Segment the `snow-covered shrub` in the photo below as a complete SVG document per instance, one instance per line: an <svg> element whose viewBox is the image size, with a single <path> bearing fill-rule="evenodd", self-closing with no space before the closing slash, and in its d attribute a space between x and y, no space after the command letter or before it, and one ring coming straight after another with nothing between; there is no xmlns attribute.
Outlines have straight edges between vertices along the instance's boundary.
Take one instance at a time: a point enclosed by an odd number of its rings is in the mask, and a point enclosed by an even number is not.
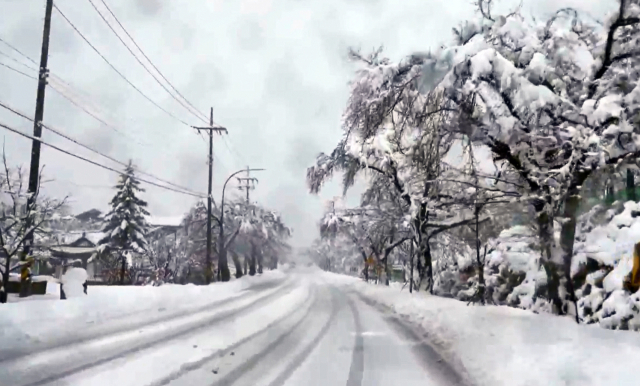
<svg viewBox="0 0 640 386"><path fill-rule="evenodd" d="M640 291L632 294L623 289L623 279L632 269L633 244L640 242L640 204L632 202L616 202L610 206L598 205L582 215L578 220L572 271L572 275L576 291L578 314L581 323L590 324L597 323L604 328L640 330ZM488 298L497 303L539 312L549 312L550 308L546 295L546 275L539 262L540 255L538 238L531 229L525 226L515 226L501 232L498 238L490 240L484 269ZM465 300L466 292L461 292L457 298ZM475 282L475 277L468 281Z"/></svg>
<svg viewBox="0 0 640 386"><path fill-rule="evenodd" d="M604 206L596 206L580 217L574 250L572 273L577 290L576 295L578 299L578 315L583 323L599 323L602 327L614 329L631 329L640 330L640 311L639 292L632 294L623 289L623 279L631 270L633 263L633 245L640 241L640 204L630 201L625 203L615 202L610 209Z"/></svg>

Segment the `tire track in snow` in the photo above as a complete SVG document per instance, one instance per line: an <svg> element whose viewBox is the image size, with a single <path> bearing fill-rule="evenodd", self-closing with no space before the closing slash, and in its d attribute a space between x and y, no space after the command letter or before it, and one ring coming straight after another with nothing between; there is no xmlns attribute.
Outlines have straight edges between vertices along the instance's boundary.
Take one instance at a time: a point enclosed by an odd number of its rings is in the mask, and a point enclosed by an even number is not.
<svg viewBox="0 0 640 386"><path fill-rule="evenodd" d="M320 302L316 299L307 313L286 332L278 337L273 341L257 353L253 355L246 361L221 379L212 383L211 386L230 386L240 379L263 359L273 353L278 347L287 343L287 339L289 339L296 333L304 329L302 328L309 319L315 306ZM336 300L335 292L331 291L331 300L332 308L328 319L323 326L321 330L314 338L296 357L276 378L269 386L282 385L308 356L326 334L334 320L339 309Z"/></svg>
<svg viewBox="0 0 640 386"><path fill-rule="evenodd" d="M362 334L362 326L360 316L357 308L352 299L347 295L343 295L346 297L347 303L352 313L355 326L355 339L348 379L347 386L361 386L364 374L364 340Z"/></svg>
<svg viewBox="0 0 640 386"><path fill-rule="evenodd" d="M338 290L332 287L331 289L332 295L332 311L328 320L324 325L321 330L311 343L306 346L301 353L298 354L295 358L277 378L268 385L271 386L282 386L309 356L325 336L334 321L339 310L335 294Z"/></svg>
<svg viewBox="0 0 640 386"><path fill-rule="evenodd" d="M11 383L15 386L36 386L45 385L65 378L89 369L99 366L117 359L121 359L162 343L189 335L208 327L213 323L220 323L230 318L239 316L243 314L251 311L256 304L262 307L275 300L284 294L288 288L293 287L295 283L291 282L273 292L257 298L251 302L243 306L205 318L197 322L180 327L170 334L163 335L140 344L134 344L123 350L117 351L99 359L75 366L37 380L25 383ZM26 374L25 378L30 375L37 375L36 374ZM238 301L237 297L233 299Z"/></svg>
<svg viewBox="0 0 640 386"><path fill-rule="evenodd" d="M116 320L121 322L106 325L102 324L89 327L76 332L71 336L56 338L41 344L32 344L10 349L3 349L0 353L0 366L4 362L12 362L36 353L41 353L48 350L74 346L98 339L102 339L112 335L143 328L158 324L174 321L189 315L193 315L209 311L213 308L223 306L233 302L241 301L250 297L258 291L273 288L280 285L284 287L292 285L290 279L287 280L256 284L245 289L241 295L227 298L189 308L177 310L168 314L164 314L141 320L131 321L126 319L134 315L143 315L151 310L143 310L126 313L113 317L103 319L103 321Z"/></svg>
<svg viewBox="0 0 640 386"><path fill-rule="evenodd" d="M195 370L199 369L216 358L225 356L235 351L243 345L266 333L273 328L285 322L293 317L296 313L290 313L284 315L272 322L262 329L246 337L226 348L215 352L195 362L184 364L181 369L158 380L146 386L165 386L178 379L188 373ZM306 304L310 299L314 299L310 306L306 310L301 320L307 318L313 307L317 302L316 294L317 288L314 286L309 294L302 303ZM296 325L301 322L300 320Z"/></svg>
<svg viewBox="0 0 640 386"><path fill-rule="evenodd" d="M364 303L383 315L383 320L395 331L402 337L411 343L412 349L426 369L437 378L440 384L450 386L474 386L474 384L466 375L463 371L459 371L446 360L429 342L427 334L421 332L419 327L404 319L400 315L395 315L386 307L359 293L355 295Z"/></svg>

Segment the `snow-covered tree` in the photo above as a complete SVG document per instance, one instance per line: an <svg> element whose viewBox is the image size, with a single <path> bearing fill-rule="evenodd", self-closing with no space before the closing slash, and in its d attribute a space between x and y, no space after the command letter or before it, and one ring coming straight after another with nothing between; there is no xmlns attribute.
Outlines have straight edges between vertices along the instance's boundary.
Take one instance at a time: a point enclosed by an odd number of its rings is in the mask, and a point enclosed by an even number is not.
<svg viewBox="0 0 640 386"><path fill-rule="evenodd" d="M135 171L131 161L120 176L116 187L116 193L110 203L111 209L105 217L105 224L103 230L105 237L98 244L98 251L103 259L115 258L120 264L120 281L124 283L127 264L132 262L133 254L143 254L148 248L146 234L148 227L145 216L150 215L146 209L147 203L138 197L139 192L144 192L135 176Z"/></svg>
<svg viewBox="0 0 640 386"><path fill-rule="evenodd" d="M257 273L262 273L263 267L266 266L272 269L277 268L278 259L280 255L288 252L290 248L287 242L291 234L291 230L284 223L278 213L269 210L257 204L239 200L230 205L227 218L230 219L232 229L236 229L235 238L228 246L236 269L236 277L242 276L243 268L239 258L240 254L244 255L245 267L245 274L253 275Z"/></svg>
<svg viewBox="0 0 640 386"><path fill-rule="evenodd" d="M568 312L567 301L575 301L570 274L577 212L582 184L592 172L607 164L615 164L636 156L640 149L637 130L640 108L639 66L640 62L640 6L638 0L620 0L618 11L609 16L603 26L585 21L576 10L562 9L545 23L530 23L516 12L506 16L492 16L485 1L479 1L484 18L479 21L465 23L457 30L454 44L427 58L420 65L424 68L446 68L443 80L430 78L430 83L436 85L433 92L447 97L449 108L459 110L457 129L491 148L495 160L516 171L526 187L525 198L536 210L543 252L542 264L548 276L548 295L556 313ZM553 238L554 220L559 220L561 229L560 245L556 246Z"/></svg>
<svg viewBox="0 0 640 386"><path fill-rule="evenodd" d="M0 272L1 276L0 289L0 303L7 303L7 289L11 272L19 271L21 277L28 287L30 282L31 272L31 267L40 256L39 251L31 247L29 256L25 256L25 242L30 234L36 241L51 237L50 219L64 207L66 199L58 200L42 197L38 188L35 194L34 207L27 209L27 204L30 193L27 192L25 177L21 168L8 168L6 157L3 151L3 158L4 172L0 179Z"/></svg>

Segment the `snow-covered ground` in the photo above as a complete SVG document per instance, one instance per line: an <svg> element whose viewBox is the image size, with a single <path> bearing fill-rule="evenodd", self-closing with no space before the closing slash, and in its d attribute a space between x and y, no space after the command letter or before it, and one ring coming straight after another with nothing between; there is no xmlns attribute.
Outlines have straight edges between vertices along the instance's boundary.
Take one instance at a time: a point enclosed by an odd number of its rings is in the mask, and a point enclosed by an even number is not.
<svg viewBox="0 0 640 386"><path fill-rule="evenodd" d="M239 280L252 282L249 290L237 295L232 283L208 286L226 294L233 301L219 302L196 311L186 309L174 318L166 318L155 323L146 323L133 328L120 326L109 333L84 336L91 327L77 328L75 332L81 339L63 340L26 354L15 350L5 350L6 342L12 344L13 336L0 337L0 380L16 386L49 385L162 385L309 386L342 385L383 386L400 382L408 386L460 386L455 376L445 383L437 367L442 363L438 358L416 355L421 346L418 336L410 337L398 332L386 317L354 296L330 284L319 270L294 269L284 274L271 273L259 278ZM38 302L66 307L78 298L68 301ZM131 315L117 314L118 319L127 320L138 318ZM21 302L10 306L30 307L35 302ZM170 286L165 295L180 291L179 286ZM59 333L70 330L61 319ZM130 289L129 296L142 298ZM30 340L24 346L39 346ZM117 322L104 323L113 327Z"/></svg>
<svg viewBox="0 0 640 386"><path fill-rule="evenodd" d="M115 330L161 318L188 313L211 304L240 297L249 290L272 284L277 285L285 280L285 274L281 271L267 271L262 275L252 277L248 276L226 283L216 283L206 286L167 284L159 287L145 286L89 286L87 296L80 296L64 300L59 300L58 290L54 285L49 295L26 298L33 300L0 305L0 340L3 352L45 345L63 340L91 327L93 333Z"/></svg>
<svg viewBox="0 0 640 386"><path fill-rule="evenodd" d="M503 306L467 306L465 302L419 293L409 294L408 290L368 284L356 278L324 272L325 279L340 287L355 291L414 324L426 333L426 338L440 354L477 386L572 385L605 385L630 386L638 384L637 362L640 357L640 334L635 332L606 330L594 325L577 325L573 319L545 314L535 314L529 311Z"/></svg>

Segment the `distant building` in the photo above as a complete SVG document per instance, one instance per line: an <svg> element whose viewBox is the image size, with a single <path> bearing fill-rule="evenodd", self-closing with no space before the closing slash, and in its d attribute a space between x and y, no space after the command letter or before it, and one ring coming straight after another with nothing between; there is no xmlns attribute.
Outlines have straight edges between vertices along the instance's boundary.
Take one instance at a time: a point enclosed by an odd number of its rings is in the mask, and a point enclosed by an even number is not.
<svg viewBox="0 0 640 386"><path fill-rule="evenodd" d="M93 222L100 221L103 219L103 215L101 211L96 209L93 209L86 211L79 214L75 216L76 219L82 222Z"/></svg>

